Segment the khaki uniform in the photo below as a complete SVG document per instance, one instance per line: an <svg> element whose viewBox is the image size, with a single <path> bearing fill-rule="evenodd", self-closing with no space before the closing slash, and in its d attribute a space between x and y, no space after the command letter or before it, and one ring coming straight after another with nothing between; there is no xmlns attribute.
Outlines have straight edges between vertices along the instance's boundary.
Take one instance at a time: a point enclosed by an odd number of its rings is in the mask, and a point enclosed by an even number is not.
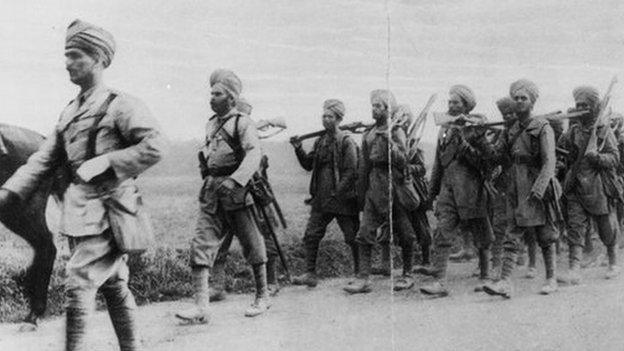
<svg viewBox="0 0 624 351"><path fill-rule="evenodd" d="M484 149L479 146L469 149L463 144L459 129L442 127L440 131L434 164L432 171L430 196L437 197L435 212L438 222L438 229L435 241L438 247L450 247L458 230L471 231L477 249L488 249L493 239L492 229L488 218L487 205L488 196L483 185L483 177L480 170L485 168L482 160L484 156L482 153ZM472 135L476 143L484 141L484 136Z"/></svg>
<svg viewBox="0 0 624 351"><path fill-rule="evenodd" d="M327 225L335 218L344 234L345 242L353 248L355 244L355 237L359 227L359 222L355 184L357 176L358 152L355 142L342 131L337 131L336 134L325 134L316 140L312 150L307 153L301 148L296 148L295 152L299 162L304 169L312 172L312 177L310 185L310 193L312 197L310 215L303 239L306 252L306 266L308 272L315 273L318 250L321 240L325 234Z"/></svg>
<svg viewBox="0 0 624 351"><path fill-rule="evenodd" d="M255 221L252 209L253 201L246 187L253 175L259 168L262 155L254 124L248 116L233 109L224 117L212 116L206 124L206 144L204 148L205 166L208 172L199 195L200 211L194 237L191 243L191 267L212 267L220 247L228 232L237 236L243 249L243 253L251 265L265 264L267 260L264 240ZM233 138L238 137L244 155L238 155L218 131L220 127ZM234 179L236 186L232 190L225 188L221 183L228 178Z"/></svg>
<svg viewBox="0 0 624 351"><path fill-rule="evenodd" d="M559 231L556 225L563 219L557 205L561 192L560 186L555 177L555 169L556 163L554 133L547 121L540 119L530 118L521 123L516 121L505 133L499 141L497 152L507 159L512 165L509 171L509 181L507 191L507 238L504 244L505 251L518 253L522 246L522 238L532 229L535 233L538 242L543 249L558 240ZM542 196L542 201L528 199L532 192Z"/></svg>
<svg viewBox="0 0 624 351"><path fill-rule="evenodd" d="M617 142L610 128L600 128L598 132L598 145L604 144L597 162L592 162L586 157L582 156L577 174L573 174L569 169L566 175L564 183L564 194L566 198L566 206L568 225L568 240L571 246L584 246L585 233L593 218L597 226L599 235L604 244L608 247L615 245L619 229L615 207L618 196L606 182L613 181L617 176L615 170L619 163L619 156ZM584 126L580 124L574 124L566 133L562 135L559 141L559 147L569 151L567 163L571 165L576 162L579 154L585 147L591 135L591 126Z"/></svg>
<svg viewBox="0 0 624 351"><path fill-rule="evenodd" d="M135 184L135 177L160 160L165 143L155 120L142 101L123 93L99 85L80 95L64 109L54 132L50 134L41 147L3 186L26 200L42 181L58 167L67 166L72 182L64 193L59 231L68 237L71 257L67 265L66 295L68 300L67 315L68 324L67 333L67 349L82 349L85 317L93 309L98 288L103 292L119 339L125 343L122 347L132 347L138 340L134 335L131 316L136 306L128 285L127 256L119 250L113 237L108 217L110 203L131 213L141 209L142 203L141 197ZM112 170L107 177L94 184L86 184L76 175L76 171L88 157L88 134L94 123L95 115L111 94L115 95L98 125L93 156L107 155Z"/></svg>

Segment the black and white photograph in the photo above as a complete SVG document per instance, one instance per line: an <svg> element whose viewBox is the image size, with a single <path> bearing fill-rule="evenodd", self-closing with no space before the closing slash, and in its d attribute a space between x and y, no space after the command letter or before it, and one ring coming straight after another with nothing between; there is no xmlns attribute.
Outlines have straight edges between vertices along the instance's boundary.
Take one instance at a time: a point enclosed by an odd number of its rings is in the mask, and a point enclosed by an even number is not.
<svg viewBox="0 0 624 351"><path fill-rule="evenodd" d="M621 273L624 239L624 3L616 0L428 0L1 0L0 13L0 351L175 351L212 350L251 351L556 350L624 351L624 277Z"/></svg>

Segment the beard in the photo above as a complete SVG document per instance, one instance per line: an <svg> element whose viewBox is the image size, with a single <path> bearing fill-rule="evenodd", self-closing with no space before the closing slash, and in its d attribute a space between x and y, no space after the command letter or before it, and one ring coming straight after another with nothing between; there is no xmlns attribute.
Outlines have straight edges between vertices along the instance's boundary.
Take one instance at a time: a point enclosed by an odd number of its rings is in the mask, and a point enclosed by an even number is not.
<svg viewBox="0 0 624 351"><path fill-rule="evenodd" d="M219 102L215 102L211 101L210 104L212 110L218 115L224 115L228 112L230 108L228 102L226 100Z"/></svg>

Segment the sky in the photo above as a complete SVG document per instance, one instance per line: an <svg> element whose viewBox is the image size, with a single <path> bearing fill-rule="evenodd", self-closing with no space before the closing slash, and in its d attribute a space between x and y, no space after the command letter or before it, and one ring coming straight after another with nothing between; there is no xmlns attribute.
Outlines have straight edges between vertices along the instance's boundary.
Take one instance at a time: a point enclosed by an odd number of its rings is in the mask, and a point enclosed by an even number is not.
<svg viewBox="0 0 624 351"><path fill-rule="evenodd" d="M390 88L400 102L408 104L417 113L433 93L438 95L433 111L444 111L449 86L465 83L475 91L477 102L475 112L484 113L492 120L500 120L493 102L508 94L509 84L520 77L536 81L540 91L535 113L564 110L573 105L571 91L576 85L589 84L604 92L614 74L622 80L616 87L613 98L614 108L624 112L624 4L620 1L554 1L544 0L504 1L332 0L198 1L166 0L48 1L2 0L0 7L0 99L3 117L0 122L24 126L46 134L52 130L62 109L77 93L64 68L64 40L66 27L76 17L106 28L116 37L118 47L115 59L104 75L107 85L134 95L146 102L171 140L202 139L206 119L210 114L208 77L215 68L230 68L243 80L243 94L252 104L254 118L286 117L289 129L276 139L321 129L321 105L326 98L343 99L347 110L345 122L371 120L369 96L371 89ZM424 140L434 141L437 128L428 120Z"/></svg>

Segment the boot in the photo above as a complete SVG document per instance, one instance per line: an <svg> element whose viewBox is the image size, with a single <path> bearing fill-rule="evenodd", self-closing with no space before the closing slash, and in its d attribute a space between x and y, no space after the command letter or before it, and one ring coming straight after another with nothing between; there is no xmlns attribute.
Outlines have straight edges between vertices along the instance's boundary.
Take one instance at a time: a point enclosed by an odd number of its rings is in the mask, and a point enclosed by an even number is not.
<svg viewBox="0 0 624 351"><path fill-rule="evenodd" d="M371 274L376 275L380 275L389 277L391 274L391 265L390 258L391 252L389 244L381 244L381 265L378 267L373 267L371 270Z"/></svg>
<svg viewBox="0 0 624 351"><path fill-rule="evenodd" d="M266 264L267 278L268 288L267 286L268 292L270 297L274 297L279 293L280 289L279 283L278 283L276 266L277 262L276 261L276 257L269 257L269 258Z"/></svg>
<svg viewBox="0 0 624 351"><path fill-rule="evenodd" d="M608 265L608 270L606 274L606 279L613 279L617 277L619 275L620 271L619 267L617 266L616 245L612 245L607 247Z"/></svg>
<svg viewBox="0 0 624 351"><path fill-rule="evenodd" d="M486 249L479 249L479 282L473 291L478 292L483 291L483 285L488 282L489 278L490 270L490 250Z"/></svg>
<svg viewBox="0 0 624 351"><path fill-rule="evenodd" d="M534 279L537 275L536 263L536 259L537 243L533 240L527 244L528 260L528 270L526 276L526 278L530 279Z"/></svg>
<svg viewBox="0 0 624 351"><path fill-rule="evenodd" d="M557 278L557 282L566 285L576 285L580 284L581 279L580 272L580 265L582 254L582 247L577 245L572 245L569 249L569 270L567 276L561 276Z"/></svg>
<svg viewBox="0 0 624 351"><path fill-rule="evenodd" d="M487 283L483 287L483 291L490 295L501 296L505 298L511 298L513 291L510 280L513 272L514 267L516 264L517 258L515 253L510 251L505 251L502 264L500 280L496 282Z"/></svg>
<svg viewBox="0 0 624 351"><path fill-rule="evenodd" d="M392 290L397 291L406 290L412 288L414 284L414 281L410 274L408 274L404 273L395 283Z"/></svg>
<svg viewBox="0 0 624 351"><path fill-rule="evenodd" d="M350 245L353 261L353 276L357 276L359 272L359 246L355 243Z"/></svg>
<svg viewBox="0 0 624 351"><path fill-rule="evenodd" d="M419 289L423 294L430 295L436 297L445 297L449 295L449 292L444 285L444 281L446 277L446 273L450 254L450 247L443 246L445 247L439 247L438 255L434 256L434 264L433 275L436 279L433 283L424 286Z"/></svg>
<svg viewBox="0 0 624 351"><path fill-rule="evenodd" d="M175 314L176 317L187 324L204 324L208 323L210 319L209 308L209 298L208 279L209 275L207 267L194 267L192 270L192 274L194 290L194 299L195 306L187 310L181 311Z"/></svg>
<svg viewBox="0 0 624 351"><path fill-rule="evenodd" d="M118 280L112 283L106 283L102 286L101 290L105 298L111 321L117 336L121 351L135 351L140 349L140 339L137 334L137 329L135 316L137 307L134 298L125 281Z"/></svg>
<svg viewBox="0 0 624 351"><path fill-rule="evenodd" d="M434 256L433 265L427 266L418 266L414 268L413 272L419 274L435 277L442 275L445 275L450 255L450 247L438 247L437 250L438 250L437 255Z"/></svg>
<svg viewBox="0 0 624 351"><path fill-rule="evenodd" d="M79 289L69 289L67 292L68 305L66 309L66 351L76 351L85 350L86 345L85 340L86 323L95 301L95 294L87 296L86 292ZM93 302L89 301L92 297Z"/></svg>
<svg viewBox="0 0 624 351"><path fill-rule="evenodd" d="M266 264L257 264L252 267L253 271L256 288L256 294L254 302L251 305L245 312L244 315L247 317L254 317L264 313L268 310L271 306L268 289L267 277Z"/></svg>
<svg viewBox="0 0 624 351"><path fill-rule="evenodd" d="M540 293L544 295L552 294L558 290L558 286L557 281L555 278L556 266L556 248L554 243L549 245L542 248L544 263L545 267L546 281L543 287L541 288Z"/></svg>
<svg viewBox="0 0 624 351"><path fill-rule="evenodd" d="M294 277L292 280L293 285L305 285L311 288L316 287L318 283L318 279L317 275L313 272L307 272L302 275Z"/></svg>
<svg viewBox="0 0 624 351"><path fill-rule="evenodd" d="M369 277L371 269L371 256L372 246L368 245L359 245L359 260L360 270L357 279L343 288L347 292L351 294L364 293L368 293L372 290L370 284L370 279Z"/></svg>

